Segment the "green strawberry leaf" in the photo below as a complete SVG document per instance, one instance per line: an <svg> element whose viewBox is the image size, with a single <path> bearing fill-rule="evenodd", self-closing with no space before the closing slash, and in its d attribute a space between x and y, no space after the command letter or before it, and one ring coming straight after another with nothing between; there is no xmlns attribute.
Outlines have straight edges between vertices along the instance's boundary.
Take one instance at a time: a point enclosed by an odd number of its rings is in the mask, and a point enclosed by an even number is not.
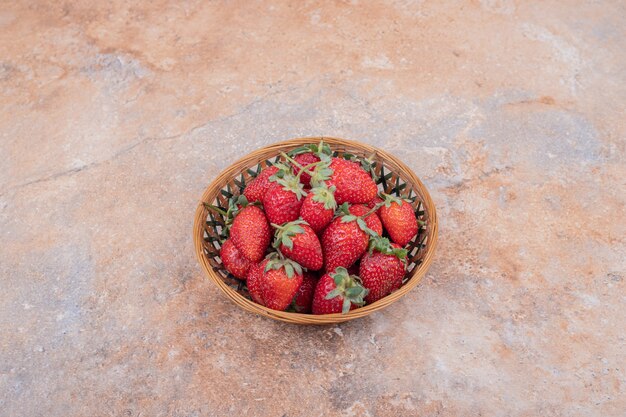
<svg viewBox="0 0 626 417"><path fill-rule="evenodd" d="M328 188L325 186L318 186L311 189L312 196L312 200L324 204L325 209L335 210L337 206L336 201L334 197L335 186Z"/></svg>
<svg viewBox="0 0 626 417"><path fill-rule="evenodd" d="M287 275L288 278L292 278L294 274L294 268L292 264L290 263L285 263L284 265L285 271Z"/></svg>
<svg viewBox="0 0 626 417"><path fill-rule="evenodd" d="M380 177L376 174L375 167L376 167L375 154L371 154L368 158L360 160L361 167L370 174L370 175L375 182L378 182Z"/></svg>
<svg viewBox="0 0 626 417"><path fill-rule="evenodd" d="M301 265L298 263L294 261L291 261L294 269L295 271L298 275L302 275L303 271Z"/></svg>
<svg viewBox="0 0 626 417"><path fill-rule="evenodd" d="M319 155L320 160L324 162L331 162L332 160L332 158L330 154L324 154L324 153Z"/></svg>
<svg viewBox="0 0 626 417"><path fill-rule="evenodd" d="M344 281L348 276L348 272L346 268L342 267L336 267L335 272L330 274L334 281L337 288L344 288Z"/></svg>
<svg viewBox="0 0 626 417"><path fill-rule="evenodd" d="M284 236L283 234L281 241L284 246L291 250L293 249L293 242L289 235L285 234Z"/></svg>
<svg viewBox="0 0 626 417"><path fill-rule="evenodd" d="M337 289L334 289L325 296L325 300L329 300L341 295L341 290L336 288Z"/></svg>
<svg viewBox="0 0 626 417"><path fill-rule="evenodd" d="M349 299L345 298L343 302L342 310L342 314L347 314L350 310L351 306L351 302Z"/></svg>
<svg viewBox="0 0 626 417"><path fill-rule="evenodd" d="M289 156L293 157L299 154L311 152L311 145L304 145L293 149L287 153Z"/></svg>
<svg viewBox="0 0 626 417"><path fill-rule="evenodd" d="M223 216L227 216L227 212L218 207L214 205L211 205L207 203L203 203L205 208L209 210L211 210L220 214Z"/></svg>
<svg viewBox="0 0 626 417"><path fill-rule="evenodd" d="M300 219L290 222L286 223L282 226L277 224L272 223L271 225L276 229L274 242L272 247L279 248L281 244L290 249L293 249L293 244L292 237L305 232L303 227L299 226L302 224L307 224L304 220Z"/></svg>
<svg viewBox="0 0 626 417"><path fill-rule="evenodd" d="M288 173L291 172L291 168L287 165L284 163L281 162L279 163L274 164L274 166L284 173Z"/></svg>
<svg viewBox="0 0 626 417"><path fill-rule="evenodd" d="M402 259L406 259L406 258L408 254L408 250L403 248L393 248L392 254L398 258L402 260Z"/></svg>
<svg viewBox="0 0 626 417"><path fill-rule="evenodd" d="M389 208L390 207L392 203L396 203L399 205L401 205L403 201L401 198L387 194L383 193L380 193L380 197L384 200L384 203L385 207Z"/></svg>
<svg viewBox="0 0 626 417"><path fill-rule="evenodd" d="M249 203L246 197L242 194L238 196L236 204L239 204L245 207L249 204Z"/></svg>
<svg viewBox="0 0 626 417"><path fill-rule="evenodd" d="M319 157L332 155L332 151L329 145L323 142L323 139L321 139L316 151Z"/></svg>
<svg viewBox="0 0 626 417"><path fill-rule="evenodd" d="M407 250L403 248L396 248L392 246L390 240L379 236L370 240L368 250L370 254L376 251L386 255L391 255L395 256L401 260L405 260L408 254Z"/></svg>
<svg viewBox="0 0 626 417"><path fill-rule="evenodd" d="M352 287L345 290L345 295L350 298L352 299L360 296L362 293L363 288L362 287L358 287L354 286L356 287Z"/></svg>

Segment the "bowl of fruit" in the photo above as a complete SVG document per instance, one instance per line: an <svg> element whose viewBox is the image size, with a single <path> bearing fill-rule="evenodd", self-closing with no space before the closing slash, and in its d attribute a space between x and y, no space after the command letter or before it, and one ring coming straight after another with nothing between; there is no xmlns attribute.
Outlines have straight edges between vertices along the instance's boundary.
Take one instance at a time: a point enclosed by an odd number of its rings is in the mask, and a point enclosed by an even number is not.
<svg viewBox="0 0 626 417"><path fill-rule="evenodd" d="M427 190L417 176L400 160L384 151L363 143L328 137L310 137L284 141L254 151L228 167L205 190L196 210L193 231L194 245L197 257L207 276L235 303L246 310L275 319L296 324L331 324L366 316L395 302L418 284L431 264L436 246L438 226L435 207Z"/></svg>

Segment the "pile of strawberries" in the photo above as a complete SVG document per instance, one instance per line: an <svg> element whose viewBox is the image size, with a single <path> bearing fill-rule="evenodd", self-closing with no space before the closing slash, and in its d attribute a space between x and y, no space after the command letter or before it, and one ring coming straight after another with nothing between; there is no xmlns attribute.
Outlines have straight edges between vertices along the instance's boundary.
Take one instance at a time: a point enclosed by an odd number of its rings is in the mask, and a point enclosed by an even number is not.
<svg viewBox="0 0 626 417"><path fill-rule="evenodd" d="M301 147L286 154L280 153L284 160L264 169L245 188L242 195L231 198L227 211L214 206L208 206L226 219L227 239L221 243L220 255L224 268L237 278L245 281L252 300L271 309L317 314L344 313L380 299L401 287L405 275L407 252L404 248L418 233L418 221L410 203L397 197L378 192L372 161L365 159L333 157L330 147L322 142Z"/></svg>

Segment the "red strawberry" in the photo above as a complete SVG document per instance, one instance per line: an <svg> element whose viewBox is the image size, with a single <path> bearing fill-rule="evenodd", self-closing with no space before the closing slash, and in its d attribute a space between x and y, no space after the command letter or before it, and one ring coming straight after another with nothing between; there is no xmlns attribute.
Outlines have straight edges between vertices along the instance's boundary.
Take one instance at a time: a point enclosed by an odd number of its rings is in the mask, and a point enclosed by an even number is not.
<svg viewBox="0 0 626 417"><path fill-rule="evenodd" d="M270 222L276 224L281 224L298 219L301 206L303 202L302 198L305 194L303 187L298 178L288 173L284 173L280 171L281 178L277 178L275 183L270 186L263 199L263 206Z"/></svg>
<svg viewBox="0 0 626 417"><path fill-rule="evenodd" d="M300 211L300 217L306 221L316 233L320 233L332 220L337 206L333 195L335 188L333 187L329 188L322 186L313 188L305 198Z"/></svg>
<svg viewBox="0 0 626 417"><path fill-rule="evenodd" d="M364 221L353 215L344 215L333 220L323 233L322 238L322 246L325 264L325 272L332 272L338 267L348 268L358 260L367 249L369 238L368 234L362 229L366 226Z"/></svg>
<svg viewBox="0 0 626 417"><path fill-rule="evenodd" d="M278 167L272 166L264 169L260 172L258 176L249 183L244 190L243 194L249 202L262 201L263 198L267 190L272 183L269 180L270 177L278 172Z"/></svg>
<svg viewBox="0 0 626 417"><path fill-rule="evenodd" d="M270 228L264 213L261 209L255 206L247 206L240 211L233 221L230 231L230 236L233 243L240 253L252 262L260 262L263 258L266 250L270 242Z"/></svg>
<svg viewBox="0 0 626 417"><path fill-rule="evenodd" d="M364 305L364 298L368 292L358 281L358 277L350 276L345 268L339 267L334 272L323 275L320 279L316 287L313 299L312 310L313 314L324 314L341 313L345 314L350 310Z"/></svg>
<svg viewBox="0 0 626 417"><path fill-rule="evenodd" d="M332 153L330 147L321 140L319 144L307 144L290 151L289 155L282 153L281 154L286 160L292 163L293 167L293 173L295 176L302 175L300 181L306 188L318 186L323 181L327 180L332 172L328 168ZM308 172L304 172L300 173L300 167L306 167ZM322 160L325 164L317 164ZM312 170L313 176L310 174Z"/></svg>
<svg viewBox="0 0 626 417"><path fill-rule="evenodd" d="M377 196L374 198L365 205L370 209L373 208L381 203L383 203L384 200ZM378 213L380 206L379 207L375 212L375 213L379 214Z"/></svg>
<svg viewBox="0 0 626 417"><path fill-rule="evenodd" d="M383 224L388 233L392 241L404 247L418 232L418 225L414 210L411 204L399 198L385 195L385 204L379 210L379 214Z"/></svg>
<svg viewBox="0 0 626 417"><path fill-rule="evenodd" d="M298 164L304 167L310 164L315 163L320 161L319 157L312 153L311 152L300 154L295 156L294 159ZM303 172L300 177L300 181L306 188L310 187L311 177L307 172ZM294 164L293 169L293 173L297 176L301 169Z"/></svg>
<svg viewBox="0 0 626 417"><path fill-rule="evenodd" d="M370 244L370 250L362 257L359 272L363 285L369 292L365 299L368 303L372 303L386 296L401 287L405 272L405 260L407 255L407 251L396 244L390 244L389 240L385 238L378 238L372 240Z"/></svg>
<svg viewBox="0 0 626 417"><path fill-rule="evenodd" d="M261 279L263 274L263 270L268 261L267 260L260 263L252 263L248 271L246 278L246 282L249 293L252 300L261 305L265 305L261 293Z"/></svg>
<svg viewBox="0 0 626 417"><path fill-rule="evenodd" d="M275 257L265 262L261 275L261 296L266 307L277 310L285 310L291 303L303 280L302 271L300 265L288 259L279 259Z"/></svg>
<svg viewBox="0 0 626 417"><path fill-rule="evenodd" d="M220 251L220 257L224 266L231 274L240 279L245 279L246 276L251 264L250 260L249 260L238 251L231 239L227 239L222 245Z"/></svg>
<svg viewBox="0 0 626 417"><path fill-rule="evenodd" d="M321 245L319 240L313 229L303 220L298 220L287 223L282 226L276 224L272 224L276 229L274 247L278 248L286 257L293 260L298 263L303 267L315 271L321 269L323 265L323 257Z"/></svg>
<svg viewBox="0 0 626 417"><path fill-rule="evenodd" d="M372 214L368 215L364 220L368 228L372 230L382 237L383 230L383 226L378 216L373 212ZM350 214L357 216L363 216L371 210L367 206L359 204L348 207Z"/></svg>
<svg viewBox="0 0 626 417"><path fill-rule="evenodd" d="M303 272L303 281L298 290L294 298L293 303L296 312L301 313L311 313L312 304L314 292L318 281L317 277L313 273L309 272Z"/></svg>
<svg viewBox="0 0 626 417"><path fill-rule="evenodd" d="M375 197L377 192L377 186L369 173L364 170L358 163L348 161L342 158L333 158L329 168L333 170L330 179L326 182L328 186L336 186L335 197L337 204L341 204L345 202L354 203L367 203Z"/></svg>

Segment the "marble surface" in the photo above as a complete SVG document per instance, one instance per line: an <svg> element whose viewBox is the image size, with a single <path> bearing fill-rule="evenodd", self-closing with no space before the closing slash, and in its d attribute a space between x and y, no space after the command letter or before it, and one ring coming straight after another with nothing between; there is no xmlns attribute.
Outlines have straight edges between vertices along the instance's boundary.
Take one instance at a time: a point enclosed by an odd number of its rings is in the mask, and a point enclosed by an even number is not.
<svg viewBox="0 0 626 417"><path fill-rule="evenodd" d="M626 411L626 212L626 51L626 5L621 1L532 1L488 0L460 2L410 1L178 1L3 2L0 12L0 401L0 416L590 416L619 417ZM210 180L242 154L278 140L311 135L330 135L372 143L401 157L430 188L441 218L439 252L421 286L387 310L337 327L297 327L251 315L233 305L204 276L194 256L191 234L192 219L198 198Z"/></svg>

